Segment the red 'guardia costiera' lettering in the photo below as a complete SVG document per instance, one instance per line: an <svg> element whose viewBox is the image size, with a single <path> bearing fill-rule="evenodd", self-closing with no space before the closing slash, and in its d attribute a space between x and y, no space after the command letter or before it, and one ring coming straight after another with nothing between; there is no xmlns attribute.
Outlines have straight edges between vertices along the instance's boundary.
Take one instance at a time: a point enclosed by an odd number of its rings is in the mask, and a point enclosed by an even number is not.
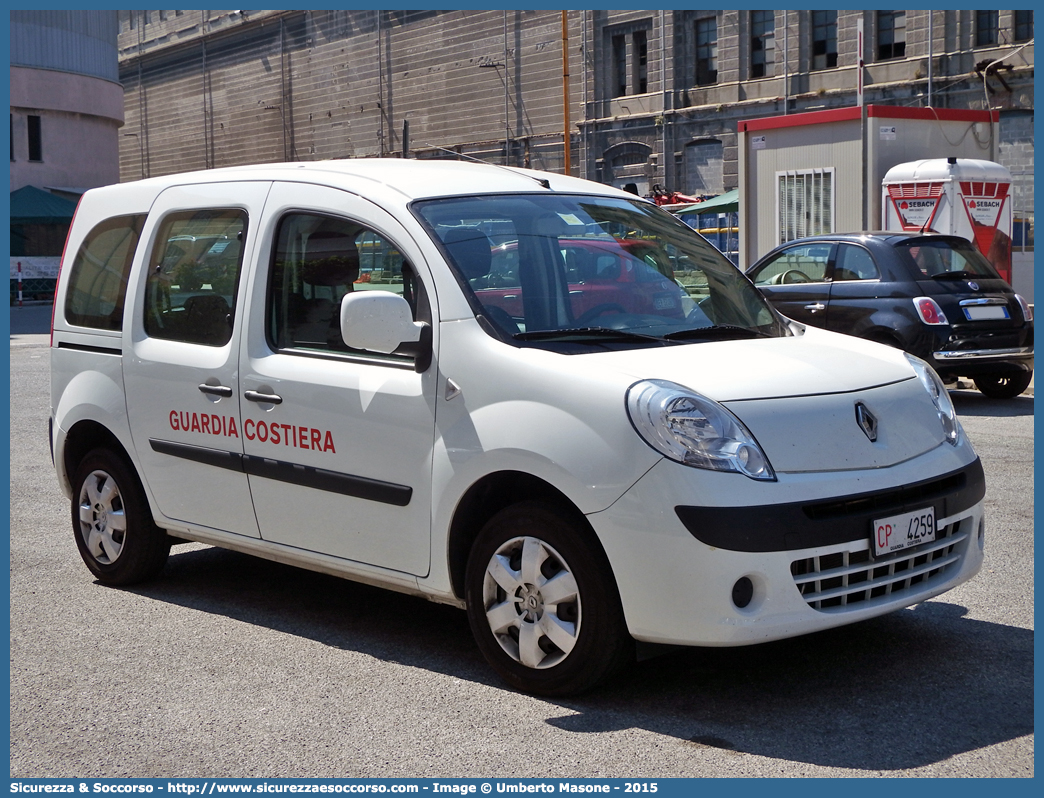
<svg viewBox="0 0 1044 798"><path fill-rule="evenodd" d="M282 423L259 421L248 419L243 424L245 438L249 440L256 440L276 445L281 445L326 452L336 453L331 431Z"/></svg>
<svg viewBox="0 0 1044 798"><path fill-rule="evenodd" d="M243 425L243 433L247 440L324 452L337 453L331 431L296 425L247 419ZM239 431L234 417L172 410L169 415L171 430L239 438Z"/></svg>
<svg viewBox="0 0 1044 798"><path fill-rule="evenodd" d="M234 417L172 410L169 415L170 426L173 430L178 431L192 432L238 438L239 434Z"/></svg>

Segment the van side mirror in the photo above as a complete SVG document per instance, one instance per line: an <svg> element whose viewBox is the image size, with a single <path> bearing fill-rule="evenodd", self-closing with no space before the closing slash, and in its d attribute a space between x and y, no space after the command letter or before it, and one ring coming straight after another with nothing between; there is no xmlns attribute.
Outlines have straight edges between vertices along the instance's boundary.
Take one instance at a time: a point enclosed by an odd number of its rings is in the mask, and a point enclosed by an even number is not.
<svg viewBox="0 0 1044 798"><path fill-rule="evenodd" d="M342 339L346 345L352 348L385 354L395 352L412 355L415 361L415 369L419 374L429 368L432 357L432 332L429 324L413 321L411 308L404 298L391 292L378 290L368 290L346 294L342 299L340 309L340 326Z"/></svg>

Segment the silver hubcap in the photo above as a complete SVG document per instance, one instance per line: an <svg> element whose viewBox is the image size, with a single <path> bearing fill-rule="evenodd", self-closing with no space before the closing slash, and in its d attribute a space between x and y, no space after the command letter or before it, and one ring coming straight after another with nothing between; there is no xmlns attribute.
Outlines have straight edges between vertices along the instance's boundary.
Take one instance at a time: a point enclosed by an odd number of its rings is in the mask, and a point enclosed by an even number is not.
<svg viewBox="0 0 1044 798"><path fill-rule="evenodd" d="M581 604L575 579L566 562L551 546L534 537L520 537L508 541L499 548L487 564L483 588L483 601L490 629L505 652L517 662L528 667L541 669L551 667L561 662L575 646L581 623Z"/></svg>
<svg viewBox="0 0 1044 798"><path fill-rule="evenodd" d="M115 480L105 472L99 470L91 473L83 483L79 498L79 510L80 532L89 552L101 564L112 564L120 555L124 544L126 531L126 519L122 499Z"/></svg>

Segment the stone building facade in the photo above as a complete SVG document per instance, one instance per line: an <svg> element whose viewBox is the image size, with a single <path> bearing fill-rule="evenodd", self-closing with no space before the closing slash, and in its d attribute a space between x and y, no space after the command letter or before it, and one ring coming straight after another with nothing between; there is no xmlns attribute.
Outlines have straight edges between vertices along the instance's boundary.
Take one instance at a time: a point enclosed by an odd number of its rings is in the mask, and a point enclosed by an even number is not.
<svg viewBox="0 0 1044 798"><path fill-rule="evenodd" d="M995 156L1016 175L1018 203L1032 210L1033 114L1033 11L757 11L737 10L569 11L564 27L560 11L394 11L332 10L320 11L120 11L120 79L124 85L126 121L120 151L122 179L250 162L400 155L405 145L412 157L474 157L493 162L564 171L568 129L570 172L609 184L635 183L643 194L657 186L696 195L713 195L737 187L737 125L743 120L855 105L861 77L864 103L1000 111L1001 123Z"/></svg>

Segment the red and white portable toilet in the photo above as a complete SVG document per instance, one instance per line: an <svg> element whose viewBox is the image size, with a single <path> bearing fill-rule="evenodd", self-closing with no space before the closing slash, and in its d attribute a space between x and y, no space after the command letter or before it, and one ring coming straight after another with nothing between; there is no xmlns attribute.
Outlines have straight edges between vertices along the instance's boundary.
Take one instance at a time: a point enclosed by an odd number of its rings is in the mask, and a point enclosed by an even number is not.
<svg viewBox="0 0 1044 798"><path fill-rule="evenodd" d="M903 163L889 169L882 182L882 221L884 230L901 231L929 231L961 236L973 242L1008 283L1012 278L1011 241L1013 230L1013 216L1011 190L1012 177L1006 168L992 161L950 157L943 159L929 159Z"/></svg>

